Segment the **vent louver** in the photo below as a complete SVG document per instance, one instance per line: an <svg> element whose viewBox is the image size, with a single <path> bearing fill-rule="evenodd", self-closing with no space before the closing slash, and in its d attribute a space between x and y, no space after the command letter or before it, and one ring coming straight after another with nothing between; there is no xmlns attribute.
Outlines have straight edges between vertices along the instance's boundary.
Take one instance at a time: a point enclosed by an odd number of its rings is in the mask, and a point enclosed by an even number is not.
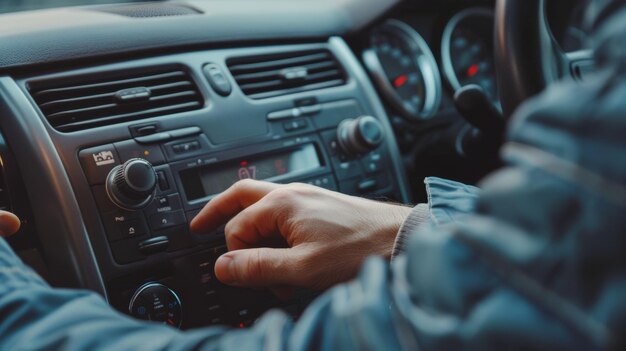
<svg viewBox="0 0 626 351"><path fill-rule="evenodd" d="M190 76L183 68L175 66L136 69L132 71L118 71L51 79L29 81L28 85L31 95L51 125L59 131L68 132L87 129L105 125L154 117L198 109L203 106L203 99L196 85Z"/></svg>
<svg viewBox="0 0 626 351"><path fill-rule="evenodd" d="M311 90L326 88L346 84L345 72L330 51L321 49L316 50L281 53L259 56L252 56L229 59L227 64L230 71L244 93L254 99L259 99Z"/></svg>

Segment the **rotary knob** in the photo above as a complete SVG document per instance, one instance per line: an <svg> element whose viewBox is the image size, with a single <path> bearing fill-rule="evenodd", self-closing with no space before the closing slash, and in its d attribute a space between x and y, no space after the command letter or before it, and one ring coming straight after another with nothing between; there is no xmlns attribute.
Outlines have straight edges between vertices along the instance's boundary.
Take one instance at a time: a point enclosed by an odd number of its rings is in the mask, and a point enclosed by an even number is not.
<svg viewBox="0 0 626 351"><path fill-rule="evenodd" d="M151 321L168 325L175 327L180 327L182 320L182 309L181 302L177 294L172 290L166 286L159 283L151 282L143 285L137 289L133 295L129 304L129 313L133 316L139 319Z"/></svg>
<svg viewBox="0 0 626 351"><path fill-rule="evenodd" d="M348 119L341 122L337 131L337 138L340 148L347 154L351 156L362 154L372 151L380 145L384 138L383 128L380 122L375 118L371 116L362 116L355 119Z"/></svg>
<svg viewBox="0 0 626 351"><path fill-rule="evenodd" d="M122 165L117 166L110 171L107 177L106 184L106 191L111 201L117 206L126 210L139 210L145 208L153 200L157 184L157 176L155 170L149 162L143 159L137 158L129 160Z"/></svg>

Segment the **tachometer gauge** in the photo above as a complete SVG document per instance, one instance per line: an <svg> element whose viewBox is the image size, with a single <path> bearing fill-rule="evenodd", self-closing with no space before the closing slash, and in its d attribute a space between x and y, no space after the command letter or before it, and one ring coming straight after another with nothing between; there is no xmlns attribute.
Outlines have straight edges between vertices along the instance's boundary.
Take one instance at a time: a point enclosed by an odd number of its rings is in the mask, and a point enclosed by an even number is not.
<svg viewBox="0 0 626 351"><path fill-rule="evenodd" d="M414 120L428 119L436 113L439 107L441 99L441 83L440 74L434 56L423 38L409 26L402 22L394 20L390 20L373 31L370 40L370 48L363 53L363 60L378 87L388 102L404 117Z"/></svg>
<svg viewBox="0 0 626 351"><path fill-rule="evenodd" d="M493 56L493 41L494 13L491 9L475 8L463 11L452 18L447 24L442 37L442 62L444 73L451 87L455 91L466 85L476 84L482 87L488 97L495 105L499 105L494 61Z"/></svg>

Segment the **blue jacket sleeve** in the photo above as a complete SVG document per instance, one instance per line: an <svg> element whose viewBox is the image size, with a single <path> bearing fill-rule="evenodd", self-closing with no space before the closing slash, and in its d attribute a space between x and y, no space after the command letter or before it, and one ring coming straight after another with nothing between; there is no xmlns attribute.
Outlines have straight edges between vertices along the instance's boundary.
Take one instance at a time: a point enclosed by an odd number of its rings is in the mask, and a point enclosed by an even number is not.
<svg viewBox="0 0 626 351"><path fill-rule="evenodd" d="M0 350L183 350L449 350L528 349L573 350L585 348L586 344L577 342L564 327L537 308L521 294L503 285L498 276L477 254L454 238L454 234L460 227L455 218L474 207L475 191L457 183L430 178L429 183L433 220L411 237L408 253L397 258L391 266L383 259L373 258L367 261L357 279L329 290L311 304L296 324L280 311L270 311L252 328L245 330L229 330L222 328L207 328L184 332L160 325L137 321L112 310L100 296L90 292L56 289L51 288L15 257L6 243L0 240ZM484 229L476 219L467 219L470 230Z"/></svg>

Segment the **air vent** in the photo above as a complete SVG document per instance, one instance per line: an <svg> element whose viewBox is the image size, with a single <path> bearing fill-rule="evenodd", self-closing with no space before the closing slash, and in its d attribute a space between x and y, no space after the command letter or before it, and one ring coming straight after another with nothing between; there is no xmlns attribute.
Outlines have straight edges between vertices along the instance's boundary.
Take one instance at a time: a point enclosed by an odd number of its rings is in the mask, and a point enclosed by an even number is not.
<svg viewBox="0 0 626 351"><path fill-rule="evenodd" d="M305 91L326 88L345 84L347 78L342 68L330 51L326 50L312 50L308 51L293 52L259 56L253 56L230 59L227 63L230 71L244 93L252 98L259 99Z"/></svg>
<svg viewBox="0 0 626 351"><path fill-rule="evenodd" d="M203 106L203 99L195 83L183 68L176 66L144 68L131 71L102 72L95 74L67 77L57 79L30 81L28 85L32 96L51 125L59 131L68 132L87 129L101 126L199 109Z"/></svg>

